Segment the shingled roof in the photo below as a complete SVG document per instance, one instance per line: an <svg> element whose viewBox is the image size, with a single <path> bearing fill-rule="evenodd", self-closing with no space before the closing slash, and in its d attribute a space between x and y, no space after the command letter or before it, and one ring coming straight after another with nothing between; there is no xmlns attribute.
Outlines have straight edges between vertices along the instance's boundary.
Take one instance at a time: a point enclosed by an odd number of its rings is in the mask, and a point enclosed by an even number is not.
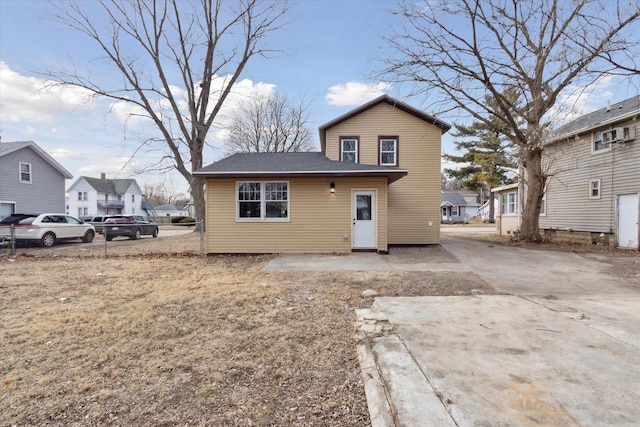
<svg viewBox="0 0 640 427"><path fill-rule="evenodd" d="M89 184L99 193L113 194L120 195L124 195L131 186L131 185L135 183L135 179L103 179L88 177L82 177Z"/></svg>
<svg viewBox="0 0 640 427"><path fill-rule="evenodd" d="M195 171L193 175L210 178L287 177L348 177L379 176L388 177L391 183L407 174L407 170L394 167L348 163L329 160L322 152L295 152L291 153L238 153Z"/></svg>
<svg viewBox="0 0 640 427"><path fill-rule="evenodd" d="M552 140L560 139L570 137L583 132L591 131L592 129L614 123L634 116L640 114L640 94L612 105L595 111L582 116L560 127L553 132Z"/></svg>

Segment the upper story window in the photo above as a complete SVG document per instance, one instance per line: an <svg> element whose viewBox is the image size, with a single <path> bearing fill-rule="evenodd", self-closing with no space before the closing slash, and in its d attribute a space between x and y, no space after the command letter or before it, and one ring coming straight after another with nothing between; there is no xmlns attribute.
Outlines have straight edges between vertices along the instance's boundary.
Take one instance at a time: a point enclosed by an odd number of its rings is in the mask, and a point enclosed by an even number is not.
<svg viewBox="0 0 640 427"><path fill-rule="evenodd" d="M517 192L507 193L502 195L502 199L501 210L502 214L517 214L518 204L517 196Z"/></svg>
<svg viewBox="0 0 640 427"><path fill-rule="evenodd" d="M22 183L32 183L32 168L30 163L23 162L19 162L19 182Z"/></svg>
<svg viewBox="0 0 640 427"><path fill-rule="evenodd" d="M78 201L84 201L88 200L88 192L84 192L80 191L78 193Z"/></svg>
<svg viewBox="0 0 640 427"><path fill-rule="evenodd" d="M379 137L379 165L398 166L398 137Z"/></svg>
<svg viewBox="0 0 640 427"><path fill-rule="evenodd" d="M340 137L340 158L342 162L351 163L358 163L359 161L358 157L359 147L359 137Z"/></svg>
<svg viewBox="0 0 640 427"><path fill-rule="evenodd" d="M611 149L611 131L605 131L603 132L594 132L593 136L592 151L593 152L603 151L607 151Z"/></svg>
<svg viewBox="0 0 640 427"><path fill-rule="evenodd" d="M285 221L289 219L289 201L288 182L239 182L237 185L237 220L248 221Z"/></svg>
<svg viewBox="0 0 640 427"><path fill-rule="evenodd" d="M600 189L601 185L601 180L599 179L593 179L595 180L590 180L589 187L589 198L592 199L600 199L601 195Z"/></svg>
<svg viewBox="0 0 640 427"><path fill-rule="evenodd" d="M133 193L131 197L131 202L134 203L135 203L135 196Z"/></svg>

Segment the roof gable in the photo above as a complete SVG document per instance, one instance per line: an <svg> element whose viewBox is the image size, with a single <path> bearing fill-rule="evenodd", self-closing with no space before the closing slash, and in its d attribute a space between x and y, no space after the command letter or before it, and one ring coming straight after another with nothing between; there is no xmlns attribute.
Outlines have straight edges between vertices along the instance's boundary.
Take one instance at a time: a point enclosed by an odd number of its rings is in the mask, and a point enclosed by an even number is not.
<svg viewBox="0 0 640 427"><path fill-rule="evenodd" d="M331 128L360 114L382 103L387 103L393 107L405 112L442 129L442 133L446 133L451 127L451 125L437 118L385 94L370 101L320 126L319 129L320 141L322 149L324 152L326 141L326 131Z"/></svg>
<svg viewBox="0 0 640 427"><path fill-rule="evenodd" d="M72 179L73 175L58 162L34 142L32 141L20 141L16 142L0 142L0 157L4 156L24 148L28 148L32 150L36 153L67 179Z"/></svg>

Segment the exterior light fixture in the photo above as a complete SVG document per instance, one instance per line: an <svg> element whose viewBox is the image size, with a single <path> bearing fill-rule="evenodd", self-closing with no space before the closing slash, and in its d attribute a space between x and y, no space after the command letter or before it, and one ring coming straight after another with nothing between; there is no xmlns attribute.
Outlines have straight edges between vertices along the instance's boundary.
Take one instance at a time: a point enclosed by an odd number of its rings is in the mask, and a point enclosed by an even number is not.
<svg viewBox="0 0 640 427"><path fill-rule="evenodd" d="M335 193L335 183L333 182L331 182L330 187L330 191L331 193Z"/></svg>

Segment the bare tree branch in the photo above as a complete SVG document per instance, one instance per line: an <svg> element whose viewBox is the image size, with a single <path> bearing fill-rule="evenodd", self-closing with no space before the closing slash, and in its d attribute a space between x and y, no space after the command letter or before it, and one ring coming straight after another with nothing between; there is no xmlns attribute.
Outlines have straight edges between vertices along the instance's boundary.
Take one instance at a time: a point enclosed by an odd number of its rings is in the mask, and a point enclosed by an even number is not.
<svg viewBox="0 0 640 427"><path fill-rule="evenodd" d="M639 55L638 25L640 8L624 1L586 0L571 1L553 0L505 1L501 0L463 0L415 2L404 0L398 12L405 19L406 27L385 39L392 52L380 74L398 83L413 83L415 93L433 98L432 106L441 113L459 110L490 127L495 119L503 123L503 133L519 147L520 161L526 168L527 196L523 214L522 235L527 240L539 240L538 215L547 177L541 162L546 132L553 123L549 115L562 93L571 87L585 85L612 73L631 75L637 72L635 60ZM490 96L496 103L483 102ZM517 96L506 96L515 92Z"/></svg>
<svg viewBox="0 0 640 427"><path fill-rule="evenodd" d="M78 87L89 90L95 97L104 97L131 107L131 115L145 116L159 136L143 138L136 151L160 150L163 154L157 162L147 165L148 169L165 170L167 163L181 174L190 185L198 220L204 219L204 192L202 179L194 177L192 172L203 166L203 150L211 127L249 61L256 56L265 57L274 52L263 47L269 34L280 29L280 23L290 7L285 1L273 2L262 0L152 0L99 0L99 12L94 16L82 2L55 2L53 19L87 37L95 43L102 55L101 59L114 68L119 78L97 80L89 73L83 74L74 69L70 71L47 71L47 75L54 78L58 84ZM105 20L109 29L101 30Z"/></svg>

